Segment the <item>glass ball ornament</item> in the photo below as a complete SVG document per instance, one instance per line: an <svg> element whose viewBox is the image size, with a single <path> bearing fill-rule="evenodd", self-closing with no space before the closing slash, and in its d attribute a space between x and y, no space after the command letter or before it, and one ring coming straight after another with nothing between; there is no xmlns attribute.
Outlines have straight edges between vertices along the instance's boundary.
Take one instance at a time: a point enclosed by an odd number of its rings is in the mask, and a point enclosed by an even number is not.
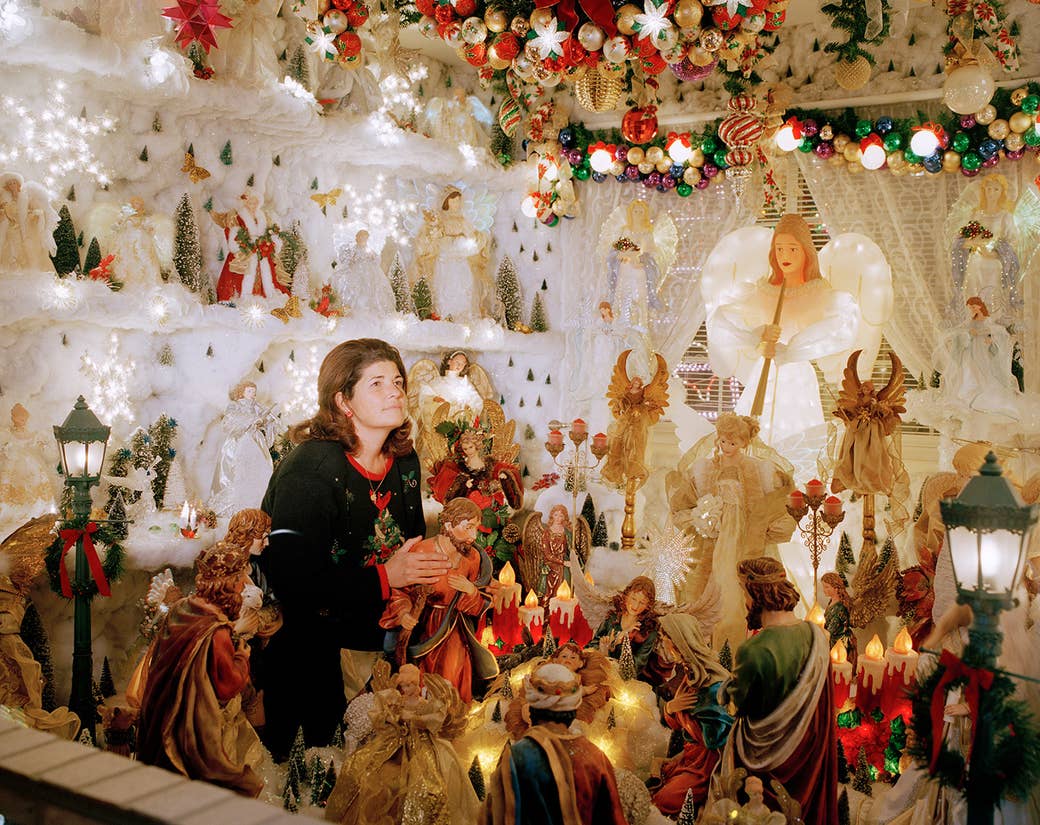
<svg viewBox="0 0 1040 825"><path fill-rule="evenodd" d="M681 29L689 29L699 26L703 17L704 10L702 4L697 0L678 0L673 13L675 24Z"/></svg>
<svg viewBox="0 0 1040 825"><path fill-rule="evenodd" d="M683 176L686 169L684 164L674 163L670 165L668 172L671 176L677 179L681 179Z"/></svg>
<svg viewBox="0 0 1040 825"><path fill-rule="evenodd" d="M1008 122L1009 128L1011 132L1021 134L1033 127L1034 123L1034 117L1028 113L1022 112L1016 112L1010 116Z"/></svg>
<svg viewBox="0 0 1040 825"><path fill-rule="evenodd" d="M987 130L989 137L998 140L1004 140L1010 132L1009 121L998 118L990 123Z"/></svg>
<svg viewBox="0 0 1040 825"><path fill-rule="evenodd" d="M626 161L627 159L629 148L626 144L618 144L615 148L615 160Z"/></svg>
<svg viewBox="0 0 1040 825"><path fill-rule="evenodd" d="M819 133L820 138L825 141L829 141L833 140L834 136L833 128L830 124L826 124L820 128Z"/></svg>
<svg viewBox="0 0 1040 825"><path fill-rule="evenodd" d="M807 138L801 141L798 147L798 151L802 152L804 154L810 153L813 149L813 145L812 141Z"/></svg>
<svg viewBox="0 0 1040 825"><path fill-rule="evenodd" d="M629 164L637 165L643 162L644 158L644 150L639 147L632 147L627 150L626 158Z"/></svg>
<svg viewBox="0 0 1040 825"><path fill-rule="evenodd" d="M996 166L999 162L1001 157L997 154L983 160L982 164L983 168L992 168Z"/></svg>
<svg viewBox="0 0 1040 825"><path fill-rule="evenodd" d="M974 151L970 151L963 154L961 161L962 168L971 171L977 170L981 165L982 159L978 153Z"/></svg>
<svg viewBox="0 0 1040 825"><path fill-rule="evenodd" d="M997 155L1001 147L999 142L991 138L981 141L977 149L978 154L984 161Z"/></svg>
<svg viewBox="0 0 1040 825"><path fill-rule="evenodd" d="M702 191L708 188L710 184L710 180L706 177L703 177L693 186L697 189Z"/></svg>
<svg viewBox="0 0 1040 825"><path fill-rule="evenodd" d="M877 119L874 125L874 129L879 135L883 137L893 130L894 126L894 121L889 117L882 117Z"/></svg>
<svg viewBox="0 0 1040 825"><path fill-rule="evenodd" d="M989 125L997 118L997 112L994 106L987 104L975 112L974 116L977 123L983 125Z"/></svg>
<svg viewBox="0 0 1040 825"><path fill-rule="evenodd" d="M862 159L862 151L857 143L849 142L842 151L844 159L851 164L860 164Z"/></svg>
<svg viewBox="0 0 1040 825"><path fill-rule="evenodd" d="M961 165L961 156L959 152L951 150L947 150L943 155L942 163L944 170L951 172L958 171Z"/></svg>
<svg viewBox="0 0 1040 825"><path fill-rule="evenodd" d="M434 18L423 15L417 23L417 28L422 36L433 39L434 38L439 39L439 34L437 30L437 22Z"/></svg>
<svg viewBox="0 0 1040 825"><path fill-rule="evenodd" d="M978 168L972 169L965 168L962 163L961 171L960 169L962 175L969 178L973 178L979 174Z"/></svg>
<svg viewBox="0 0 1040 825"><path fill-rule="evenodd" d="M1040 110L1040 95L1029 94L1023 99L1021 105L1023 111L1029 114L1037 114L1038 110Z"/></svg>
<svg viewBox="0 0 1040 825"><path fill-rule="evenodd" d="M650 146L645 151L645 157L647 161L656 165L657 164L664 160L665 154L663 148L659 146Z"/></svg>
<svg viewBox="0 0 1040 825"><path fill-rule="evenodd" d="M827 141L821 141L820 143L816 144L813 150L817 157L825 160L831 157L835 152L833 144Z"/></svg>
<svg viewBox="0 0 1040 825"><path fill-rule="evenodd" d="M644 160L644 161L638 164L637 167L641 175L647 175L654 171L655 167L654 164L649 163Z"/></svg>
<svg viewBox="0 0 1040 825"><path fill-rule="evenodd" d="M483 20L477 17L470 17L463 21L461 31L462 37L465 42L471 44L483 43L487 36L488 30Z"/></svg>
<svg viewBox="0 0 1040 825"><path fill-rule="evenodd" d="M604 43L602 51L605 59L610 63L619 64L625 61L629 52L629 44L625 37L619 35L609 39Z"/></svg>
<svg viewBox="0 0 1040 825"><path fill-rule="evenodd" d="M718 29L711 28L702 32L698 40L698 44L700 48L708 52L713 53L718 51L723 46L724 38L722 34Z"/></svg>
<svg viewBox="0 0 1040 825"><path fill-rule="evenodd" d="M1025 145L1025 141L1021 133L1011 132L1004 141L1009 158L1011 153L1023 150Z"/></svg>
<svg viewBox="0 0 1040 825"><path fill-rule="evenodd" d="M573 129L566 127L559 131L558 139L562 147L569 150L575 148L575 139Z"/></svg>
<svg viewBox="0 0 1040 825"><path fill-rule="evenodd" d="M715 164L710 162L706 162L703 167L702 170L703 179L709 179L718 174L719 170Z"/></svg>
<svg viewBox="0 0 1040 825"><path fill-rule="evenodd" d="M720 170L726 168L726 152L720 149L714 153L712 158L713 162Z"/></svg>
<svg viewBox="0 0 1040 825"><path fill-rule="evenodd" d="M958 153L962 153L968 149L970 145L970 136L963 132L956 133L951 141L951 148Z"/></svg>
<svg viewBox="0 0 1040 825"><path fill-rule="evenodd" d="M834 137L833 142L834 149L839 153L843 153L845 148L850 143L850 139L847 135L839 134Z"/></svg>
<svg viewBox="0 0 1040 825"><path fill-rule="evenodd" d="M579 180L586 180L591 176L591 171L588 167L582 166L577 166L572 169L573 176Z"/></svg>
<svg viewBox="0 0 1040 825"><path fill-rule="evenodd" d="M659 187L659 190L668 191L675 187L677 182L675 178L669 175L662 175Z"/></svg>
<svg viewBox="0 0 1040 825"><path fill-rule="evenodd" d="M939 152L935 152L934 154L924 159L922 163L926 171L933 174L941 172L943 169L943 155Z"/></svg>
<svg viewBox="0 0 1040 825"><path fill-rule="evenodd" d="M766 24L766 18L764 14L753 14L743 19L740 25L741 30L754 34L757 34L763 30Z"/></svg>
<svg viewBox="0 0 1040 825"><path fill-rule="evenodd" d="M626 168L627 164L624 160L615 160L611 165L608 173L614 176L623 176Z"/></svg>
<svg viewBox="0 0 1040 825"><path fill-rule="evenodd" d="M655 170L663 175L669 175L672 165L671 160L667 158L664 158L655 164Z"/></svg>
<svg viewBox="0 0 1040 825"><path fill-rule="evenodd" d="M855 127L855 134L857 138L862 139L867 137L873 130L873 124L868 120L863 119L858 121Z"/></svg>
<svg viewBox="0 0 1040 825"><path fill-rule="evenodd" d="M821 131L816 121L812 119L806 119L802 125L802 131L804 136L810 138L814 137Z"/></svg>
<svg viewBox="0 0 1040 825"><path fill-rule="evenodd" d="M518 14L517 16L513 17L510 23L510 31L518 37L524 39L530 30L530 24L527 18Z"/></svg>
<svg viewBox="0 0 1040 825"><path fill-rule="evenodd" d="M577 35L579 44L589 52L599 51L603 46L606 40L605 34L602 28L591 22L585 22L579 29Z"/></svg>
<svg viewBox="0 0 1040 825"><path fill-rule="evenodd" d="M495 33L500 33L506 30L509 25L509 18L504 10L492 8L485 10L484 18L484 22L488 30Z"/></svg>
<svg viewBox="0 0 1040 825"><path fill-rule="evenodd" d="M324 26L333 34L340 34L348 29L349 23L347 16L343 11L333 8L326 12L323 18Z"/></svg>
<svg viewBox="0 0 1040 825"><path fill-rule="evenodd" d="M705 150L699 147L692 150L690 157L688 161L689 166L696 168L700 168L703 167L706 161Z"/></svg>
<svg viewBox="0 0 1040 825"><path fill-rule="evenodd" d="M531 28L543 28L547 27L552 23L554 16L551 8L536 8L531 11L529 17L529 21Z"/></svg>
<svg viewBox="0 0 1040 825"><path fill-rule="evenodd" d="M680 183L676 186L676 194L684 198L688 197L693 191L693 186L684 182Z"/></svg>
<svg viewBox="0 0 1040 825"><path fill-rule="evenodd" d="M617 10L615 22L618 30L621 34L630 36L635 33L635 28L636 16L643 13L643 8L630 3L626 3Z"/></svg>
<svg viewBox="0 0 1040 825"><path fill-rule="evenodd" d="M1029 130L1023 134L1024 141L1028 146L1033 147L1040 146L1040 132L1034 129L1033 130Z"/></svg>
<svg viewBox="0 0 1040 825"><path fill-rule="evenodd" d="M639 179L640 175L639 168L634 165L628 165L625 170L625 176L630 180L634 180Z"/></svg>
<svg viewBox="0 0 1040 825"><path fill-rule="evenodd" d="M720 147L719 141L715 137L708 136L703 139L700 147L705 155L710 155L717 151Z"/></svg>
<svg viewBox="0 0 1040 825"><path fill-rule="evenodd" d="M1017 160L1021 159L1024 155L1025 150L1024 149L1010 150L1006 152L1006 158L1009 160Z"/></svg>
<svg viewBox="0 0 1040 825"><path fill-rule="evenodd" d="M591 175L592 180L597 183L601 183L605 181L608 175L600 172L593 172Z"/></svg>
<svg viewBox="0 0 1040 825"><path fill-rule="evenodd" d="M890 153L902 148L903 144L903 138L901 134L894 132L890 132L884 136L883 142L886 152Z"/></svg>
<svg viewBox="0 0 1040 825"><path fill-rule="evenodd" d="M693 185L697 183L702 177L700 170L691 166L685 170L683 174L683 180L686 184Z"/></svg>
<svg viewBox="0 0 1040 825"><path fill-rule="evenodd" d="M655 188L660 184L662 179L660 173L653 171L647 174L644 184L649 188Z"/></svg>
<svg viewBox="0 0 1040 825"><path fill-rule="evenodd" d="M959 121L960 128L966 130L974 128L977 124L973 114L966 114L961 117Z"/></svg>
<svg viewBox="0 0 1040 825"><path fill-rule="evenodd" d="M948 73L943 88L943 101L950 110L958 114L969 114L976 112L990 101L995 90L995 82L989 70L977 64L960 65Z"/></svg>
<svg viewBox="0 0 1040 825"><path fill-rule="evenodd" d="M615 179L620 183L626 183L630 182L630 180L625 173L615 175Z"/></svg>
<svg viewBox="0 0 1040 825"><path fill-rule="evenodd" d="M1022 103L1029 94L1028 87L1020 87L1011 92L1010 97L1010 102L1015 106L1021 106Z"/></svg>

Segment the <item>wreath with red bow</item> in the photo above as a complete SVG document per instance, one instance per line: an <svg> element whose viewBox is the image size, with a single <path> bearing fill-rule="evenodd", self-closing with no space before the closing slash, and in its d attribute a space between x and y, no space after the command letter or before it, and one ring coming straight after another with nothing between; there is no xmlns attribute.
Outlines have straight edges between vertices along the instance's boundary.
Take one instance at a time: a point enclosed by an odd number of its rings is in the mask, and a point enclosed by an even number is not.
<svg viewBox="0 0 1040 825"><path fill-rule="evenodd" d="M1015 686L1010 676L1004 672L973 665L970 658L962 659L944 650L937 666L927 679L920 682L911 697L913 711L912 726L917 742L908 750L941 785L961 790L967 797L995 807L1006 797L1027 799L1040 777L1040 734L1037 723L1024 702L1014 699ZM948 691L960 686L964 701L969 705L970 741L973 750L979 718L988 720L993 739L989 760L971 760L971 750L966 754L947 747L943 731L943 719Z"/></svg>
<svg viewBox="0 0 1040 825"><path fill-rule="evenodd" d="M92 597L98 594L107 597L111 595L110 584L122 575L124 567L125 552L111 528L84 517L64 521L56 538L45 552L45 564L49 574L51 587L54 592L70 599L76 596ZM79 585L69 571L66 559L67 554L75 551L76 543L82 537L88 566L91 576L88 585ZM97 544L107 548L103 561L99 554Z"/></svg>

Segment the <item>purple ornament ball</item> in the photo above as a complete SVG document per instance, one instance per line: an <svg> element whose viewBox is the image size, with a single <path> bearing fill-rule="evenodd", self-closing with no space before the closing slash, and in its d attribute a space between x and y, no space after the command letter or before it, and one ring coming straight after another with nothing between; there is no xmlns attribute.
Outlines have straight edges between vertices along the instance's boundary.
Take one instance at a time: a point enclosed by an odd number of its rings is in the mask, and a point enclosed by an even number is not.
<svg viewBox="0 0 1040 825"><path fill-rule="evenodd" d="M816 121L812 119L807 119L802 125L803 137L813 138L819 131L819 127Z"/></svg>
<svg viewBox="0 0 1040 825"><path fill-rule="evenodd" d="M976 124L976 121L973 115L967 114L969 115L963 115L960 120L960 125L961 129L966 130L973 128Z"/></svg>
<svg viewBox="0 0 1040 825"><path fill-rule="evenodd" d="M1000 154L995 154L982 162L982 166L986 168L991 168L995 166L999 163L1000 158Z"/></svg>
<svg viewBox="0 0 1040 825"><path fill-rule="evenodd" d="M710 180L706 177L702 177L693 185L699 190L703 190L707 188L710 184Z"/></svg>
<svg viewBox="0 0 1040 825"><path fill-rule="evenodd" d="M980 173L978 169L968 169L962 166L960 172L965 176L971 178L976 176Z"/></svg>
<svg viewBox="0 0 1040 825"><path fill-rule="evenodd" d="M814 147L813 151L819 158L824 159L830 158L834 153L834 148L832 143L826 141L822 141Z"/></svg>
<svg viewBox="0 0 1040 825"><path fill-rule="evenodd" d="M664 192L675 188L677 181L672 175L666 175L661 177L660 187Z"/></svg>
<svg viewBox="0 0 1040 825"><path fill-rule="evenodd" d="M702 169L702 173L705 178L709 178L713 177L717 174L719 170L717 166L710 162L706 162Z"/></svg>
<svg viewBox="0 0 1040 825"><path fill-rule="evenodd" d="M662 176L659 172L655 171L648 175L645 181L646 185L653 187L659 186L662 180Z"/></svg>
<svg viewBox="0 0 1040 825"><path fill-rule="evenodd" d="M1021 159L1024 155L1024 149L1020 149L1018 150L1011 150L1007 151L1006 156L1009 160L1017 160Z"/></svg>
<svg viewBox="0 0 1040 825"><path fill-rule="evenodd" d="M629 165L625 170L625 174L628 179L633 181L639 179L640 175L639 171L637 166L633 165Z"/></svg>
<svg viewBox="0 0 1040 825"><path fill-rule="evenodd" d="M623 162L627 160L627 156L629 147L625 145L617 145L614 155L615 159Z"/></svg>

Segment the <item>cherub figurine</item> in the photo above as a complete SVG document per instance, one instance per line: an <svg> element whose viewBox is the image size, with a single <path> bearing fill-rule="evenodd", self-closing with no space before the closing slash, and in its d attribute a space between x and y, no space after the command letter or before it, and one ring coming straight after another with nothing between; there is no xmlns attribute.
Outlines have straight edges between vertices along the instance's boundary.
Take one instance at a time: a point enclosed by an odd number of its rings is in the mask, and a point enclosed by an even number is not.
<svg viewBox="0 0 1040 825"><path fill-rule="evenodd" d="M614 420L608 430L609 450L600 475L603 480L620 488L632 483L637 490L650 475L645 460L649 430L659 419L668 405L668 371L664 358L656 353L656 373L647 385L640 376L628 377L627 362L632 350L626 350L618 358L607 395Z"/></svg>
<svg viewBox="0 0 1040 825"><path fill-rule="evenodd" d="M519 561L522 581L545 600L555 595L558 587L565 580L570 584L571 578L569 562L573 551L577 553L579 562L584 564L591 547L591 531L583 517L579 516L577 522L577 535L575 536L569 511L565 505L557 504L550 508L547 524L543 523L541 512L535 512L528 515L523 524L522 532L523 554Z"/></svg>
<svg viewBox="0 0 1040 825"><path fill-rule="evenodd" d="M281 263L282 232L276 223L270 223L264 212L259 196L252 192L241 194L239 209L222 213L214 211L210 213L211 217L223 230L224 262L217 284L217 301L231 301L240 296L254 295L271 299L276 298L275 289L285 295L290 295L290 280Z"/></svg>
<svg viewBox="0 0 1040 825"><path fill-rule="evenodd" d="M892 439L901 422L900 415L906 411L902 363L896 354L890 351L891 375L885 387L876 392L872 381L859 379L857 364L861 351L857 350L849 357L834 415L845 423L845 431L839 451L839 461L833 472L832 490L837 493L847 488L860 495L885 494L891 503L890 532L898 532L907 517L904 503L909 492L909 476Z"/></svg>
<svg viewBox="0 0 1040 825"><path fill-rule="evenodd" d="M643 575L632 580L621 592L614 596L612 606L606 617L597 630L592 642L604 654L619 657L625 636L629 639L637 672L645 669L657 643L659 612L656 603L656 588L652 580Z"/></svg>
<svg viewBox="0 0 1040 825"><path fill-rule="evenodd" d="M241 611L242 591L248 580L250 556L248 550L220 541L202 553L196 563L195 593L173 604L146 655L149 663L141 705L138 758L141 762L173 770L188 777L213 782L249 796L258 796L265 782L256 770L263 750L241 707L241 694L249 681L249 649L245 640L235 636L233 623Z"/></svg>
<svg viewBox="0 0 1040 825"><path fill-rule="evenodd" d="M485 400L495 399L497 395L488 373L463 350L454 350L444 353L439 364L430 359L420 359L408 371L409 405L416 423L415 445L418 455L427 460L446 451L446 438L435 429L441 422L464 417L472 421L481 415Z"/></svg>
<svg viewBox="0 0 1040 825"><path fill-rule="evenodd" d="M388 631L385 651L400 663L413 662L425 673L435 673L447 678L467 704L477 694L482 694L487 681L497 675L498 669L494 656L476 639L475 632L479 620L490 604L490 598L481 590L491 582L492 566L490 558L474 544L482 514L480 507L468 498L457 498L449 501L439 515L440 531L435 537L420 542L412 548L412 552L438 550L447 556L453 567L433 585L408 587L393 590L379 625Z"/></svg>
<svg viewBox="0 0 1040 825"><path fill-rule="evenodd" d="M478 815L479 804L471 783L450 742L466 729L466 707L449 681L434 673L423 673L414 665L404 664L391 679L389 687L376 691L371 713L373 732L345 761L326 807L325 820L346 825L363 825L375 822L407 822L411 813L420 817L419 821L451 825L472 825Z"/></svg>

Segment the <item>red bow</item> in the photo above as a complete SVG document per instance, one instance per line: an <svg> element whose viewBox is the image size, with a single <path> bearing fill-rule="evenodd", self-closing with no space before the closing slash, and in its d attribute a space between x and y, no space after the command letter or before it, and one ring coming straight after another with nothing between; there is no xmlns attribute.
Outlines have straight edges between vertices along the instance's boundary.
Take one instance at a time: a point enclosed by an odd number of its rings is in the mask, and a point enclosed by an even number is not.
<svg viewBox="0 0 1040 825"><path fill-rule="evenodd" d="M610 0L578 0L581 9L589 19L603 30L607 38L614 37L618 31L614 22L614 8ZM567 31L572 33L576 29L579 21L575 0L535 0L535 8L549 8L557 5L557 17L564 24Z"/></svg>
<svg viewBox="0 0 1040 825"><path fill-rule="evenodd" d="M485 494L479 490L472 490L466 497L478 505L482 511L489 508L494 502L493 498Z"/></svg>
<svg viewBox="0 0 1040 825"><path fill-rule="evenodd" d="M979 711L980 690L987 690L991 687L994 677L993 672L982 668L975 668L965 665L963 661L949 651L943 650L938 665L946 668L933 693L931 709L932 733L932 752L929 768L930 772L935 773L943 741L942 730L942 723L946 701L946 691L948 686L955 681L966 678L967 682L963 689L963 695L969 707L969 717L972 725L971 744L973 743Z"/></svg>
<svg viewBox="0 0 1040 825"><path fill-rule="evenodd" d="M61 555L59 568L61 588L63 596L67 598L72 598L73 594L65 560L65 556L71 547L82 537L84 553L99 594L105 597L111 596L109 584L105 576L101 562L91 536L98 530L98 525L94 522L90 522L82 529L65 529L60 531L60 536L64 544Z"/></svg>

